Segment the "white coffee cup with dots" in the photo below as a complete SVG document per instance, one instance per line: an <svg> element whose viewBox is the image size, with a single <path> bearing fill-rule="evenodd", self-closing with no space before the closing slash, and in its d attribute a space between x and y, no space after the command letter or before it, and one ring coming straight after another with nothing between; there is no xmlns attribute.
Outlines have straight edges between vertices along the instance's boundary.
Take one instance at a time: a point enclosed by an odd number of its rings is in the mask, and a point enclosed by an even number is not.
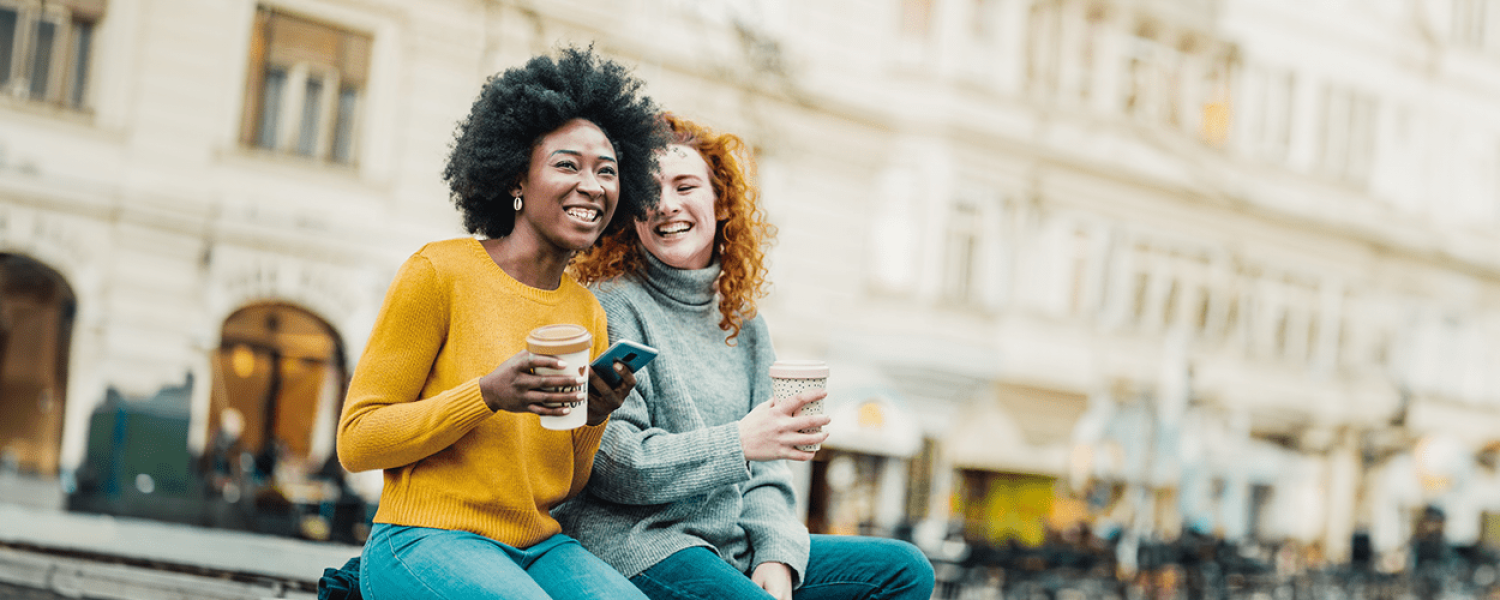
<svg viewBox="0 0 1500 600"><path fill-rule="evenodd" d="M773 400L777 402L790 399L805 391L825 388L830 369L825 362L814 360L777 360L770 368ZM820 399L806 404L797 411L798 416L824 414L824 400ZM821 444L797 446L800 451L816 452L821 448ZM821 431L821 427L801 431L801 433L815 433Z"/></svg>

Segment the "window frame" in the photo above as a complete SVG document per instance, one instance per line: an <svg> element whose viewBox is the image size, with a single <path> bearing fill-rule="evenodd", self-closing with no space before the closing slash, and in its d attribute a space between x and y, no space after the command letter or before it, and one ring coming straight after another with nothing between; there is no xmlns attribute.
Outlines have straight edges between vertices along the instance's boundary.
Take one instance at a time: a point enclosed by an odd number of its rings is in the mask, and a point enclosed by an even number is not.
<svg viewBox="0 0 1500 600"><path fill-rule="evenodd" d="M1491 0L1453 0L1450 9L1450 32L1452 41L1459 46L1476 49L1485 49L1489 43L1489 35L1490 14L1495 7L1490 6Z"/></svg>
<svg viewBox="0 0 1500 600"><path fill-rule="evenodd" d="M332 123L337 115L337 96L334 91L341 88L342 79L336 69L304 62L291 65L281 65L287 75L281 90L278 107L280 118L278 122L274 146L269 148L258 143L255 147L284 154L335 162L326 157L332 146ZM304 153L304 141L307 137L307 109L308 102L307 85L313 81L318 81L322 87L319 93L317 113L312 123L315 132L312 139L312 148Z"/></svg>
<svg viewBox="0 0 1500 600"><path fill-rule="evenodd" d="M1316 164L1319 171L1342 182L1363 188L1368 185L1379 148L1378 124L1380 105L1377 97L1352 87L1330 84L1324 87L1320 103L1321 124L1319 128Z"/></svg>
<svg viewBox="0 0 1500 600"><path fill-rule="evenodd" d="M938 34L938 0L902 0L896 3L897 13L894 49L896 56L896 63L903 68L920 69L931 60L932 45Z"/></svg>
<svg viewBox="0 0 1500 600"><path fill-rule="evenodd" d="M948 205L942 247L942 261L941 295L948 302L961 305L970 305L974 303L978 294L977 276L980 268L983 231L983 209L975 198L961 195L952 199Z"/></svg>
<svg viewBox="0 0 1500 600"><path fill-rule="evenodd" d="M257 7L251 40L241 121L240 145L251 151L309 161L332 166L357 167L359 163L362 113L368 97L369 54L374 44L374 35L324 19L305 16L273 6L263 4ZM278 17L300 22L337 37L339 46L332 60L322 61L305 57L290 59L284 56L278 57L272 33L274 21ZM363 39L363 72L345 72L353 39ZM278 70L286 74L277 98L267 95L268 74ZM307 86L313 80L321 83L316 111L309 120ZM269 144L266 138L265 119L268 113L277 115ZM308 151L306 126L309 122L315 131ZM346 114L345 92L353 90L354 98ZM274 105L274 114L267 110Z"/></svg>
<svg viewBox="0 0 1500 600"><path fill-rule="evenodd" d="M1014 250L1004 228L1011 217L1007 212L1010 199L1003 187L993 183L977 181L960 185L942 205L941 240L935 247L938 267L937 277L933 280L935 299L943 306L988 313L1002 308L1007 293L1008 257Z"/></svg>
<svg viewBox="0 0 1500 600"><path fill-rule="evenodd" d="M74 110L87 110L90 98L90 79L95 33L103 13L78 9L72 3L55 0L0 0L0 8L14 11L17 16L9 63L0 67L4 79L0 86L0 95L21 102L52 105ZM47 50L47 72L38 89L38 79L34 77L39 55L37 44L38 28L43 22L53 26L51 45ZM87 48L79 48L80 35L88 38Z"/></svg>

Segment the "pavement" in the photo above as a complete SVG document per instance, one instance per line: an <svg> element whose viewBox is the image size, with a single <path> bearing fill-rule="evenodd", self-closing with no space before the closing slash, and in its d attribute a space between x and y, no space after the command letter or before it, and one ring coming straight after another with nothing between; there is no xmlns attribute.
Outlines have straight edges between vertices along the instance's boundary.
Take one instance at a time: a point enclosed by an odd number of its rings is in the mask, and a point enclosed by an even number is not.
<svg viewBox="0 0 1500 600"><path fill-rule="evenodd" d="M324 568L338 568L361 551L358 546L311 541L145 520L65 511L46 491L27 490L28 483L12 477L0 477L0 598L95 597L149 600L197 598L245 600L267 598L315 598L316 584Z"/></svg>

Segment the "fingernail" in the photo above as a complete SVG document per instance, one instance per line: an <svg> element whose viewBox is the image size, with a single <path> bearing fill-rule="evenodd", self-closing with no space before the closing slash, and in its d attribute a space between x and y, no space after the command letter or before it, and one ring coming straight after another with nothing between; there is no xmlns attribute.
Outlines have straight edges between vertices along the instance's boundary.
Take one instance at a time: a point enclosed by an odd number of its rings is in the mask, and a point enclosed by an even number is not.
<svg viewBox="0 0 1500 600"><path fill-rule="evenodd" d="M571 408L567 407L563 407L562 410L562 415L566 415L571 413Z"/></svg>
<svg viewBox="0 0 1500 600"><path fill-rule="evenodd" d="M579 392L577 395L578 400L582 401L587 399L587 393L585 392Z"/></svg>

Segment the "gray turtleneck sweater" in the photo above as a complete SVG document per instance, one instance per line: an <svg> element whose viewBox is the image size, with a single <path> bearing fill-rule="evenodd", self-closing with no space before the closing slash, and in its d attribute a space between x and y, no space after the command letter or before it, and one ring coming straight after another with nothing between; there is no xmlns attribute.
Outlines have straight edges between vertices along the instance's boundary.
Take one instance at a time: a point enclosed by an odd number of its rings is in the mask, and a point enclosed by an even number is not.
<svg viewBox="0 0 1500 600"><path fill-rule="evenodd" d="M637 375L637 387L611 418L596 456L592 476L583 493L552 511L566 532L627 577L634 577L679 550L700 545L713 549L727 562L748 575L761 562L782 562L792 567L794 585L800 585L808 558L810 536L793 509L795 500L788 467L781 461L747 463L739 438L737 421L771 395L769 371L775 352L765 322L759 317L746 321L733 347L725 344L728 334L721 329L714 283L720 271L717 263L703 270L680 270L667 266L648 254L645 272L596 285L593 290L607 313L610 340L629 339L657 348L661 354Z"/></svg>

